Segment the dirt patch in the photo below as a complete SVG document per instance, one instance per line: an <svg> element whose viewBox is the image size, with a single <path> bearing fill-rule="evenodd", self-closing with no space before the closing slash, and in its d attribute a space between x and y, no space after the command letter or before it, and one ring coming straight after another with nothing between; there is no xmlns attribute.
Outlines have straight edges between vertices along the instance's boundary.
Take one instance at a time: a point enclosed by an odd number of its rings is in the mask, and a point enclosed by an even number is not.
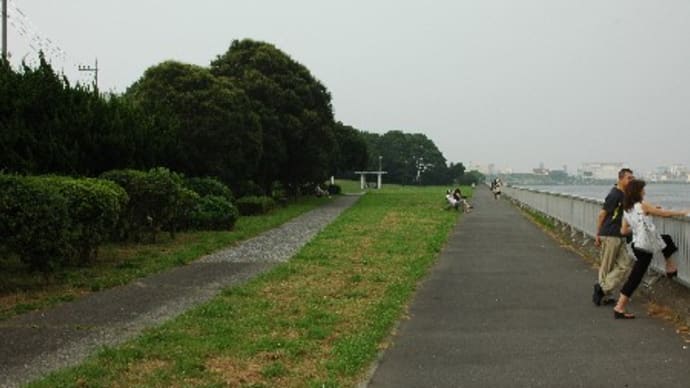
<svg viewBox="0 0 690 388"><path fill-rule="evenodd" d="M160 370L168 367L170 362L158 359L150 359L148 360L139 360L134 363L130 363L127 370L124 374L123 382L116 386L124 388L127 387L145 385L148 381L150 376Z"/></svg>
<svg viewBox="0 0 690 388"><path fill-rule="evenodd" d="M223 379L224 383L231 387L238 387L249 384L267 384L261 373L262 367L260 363L243 360L232 357L217 357L207 361L206 366L209 371L218 375Z"/></svg>

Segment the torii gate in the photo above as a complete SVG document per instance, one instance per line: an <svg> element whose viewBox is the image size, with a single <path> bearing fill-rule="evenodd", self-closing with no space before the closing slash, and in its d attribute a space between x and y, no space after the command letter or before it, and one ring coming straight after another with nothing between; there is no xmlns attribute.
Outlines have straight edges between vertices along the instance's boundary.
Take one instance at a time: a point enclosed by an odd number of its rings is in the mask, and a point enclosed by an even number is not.
<svg viewBox="0 0 690 388"><path fill-rule="evenodd" d="M355 171L355 174L359 174L360 176L360 187L363 191L364 190L366 185L366 180L365 176L368 175L377 175L377 189L380 189L382 185L382 175L388 173L385 171Z"/></svg>

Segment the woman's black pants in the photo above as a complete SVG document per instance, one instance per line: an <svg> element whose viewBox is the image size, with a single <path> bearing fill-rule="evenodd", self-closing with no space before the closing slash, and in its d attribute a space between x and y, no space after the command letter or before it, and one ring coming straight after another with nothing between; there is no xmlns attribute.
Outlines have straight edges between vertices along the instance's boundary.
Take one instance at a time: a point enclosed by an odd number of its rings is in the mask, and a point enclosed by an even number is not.
<svg viewBox="0 0 690 388"><path fill-rule="evenodd" d="M654 254L642 250L636 249L633 244L632 248L636 258L637 259L627 280L621 289L621 293L630 298L639 285L650 264ZM670 236L666 234L662 234L661 236L666 244L666 246L662 251L663 256L668 260L678 249L676 245Z"/></svg>

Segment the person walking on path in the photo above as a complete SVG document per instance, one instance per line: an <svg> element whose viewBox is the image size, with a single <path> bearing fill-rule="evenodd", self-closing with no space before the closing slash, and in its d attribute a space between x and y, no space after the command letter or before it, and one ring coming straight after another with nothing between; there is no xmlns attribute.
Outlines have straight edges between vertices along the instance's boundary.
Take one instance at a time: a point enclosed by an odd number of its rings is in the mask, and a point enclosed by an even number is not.
<svg viewBox="0 0 690 388"><path fill-rule="evenodd" d="M651 262L654 252L660 250L666 260L666 275L670 278L677 275L677 268L670 258L678 249L671 237L666 234L661 235L657 232L650 215L662 217L681 216L688 216L688 210L678 211L665 210L660 207L644 202L645 190L645 182L641 180L633 180L627 185L623 206L625 212L621 233L626 234L632 232L633 239L632 244L632 249L636 259L635 263L626 282L622 287L618 301L614 309L614 319L634 319L634 315L626 312L626 307L633 293L639 285Z"/></svg>
<svg viewBox="0 0 690 388"><path fill-rule="evenodd" d="M625 247L626 239L621 233L623 213L622 206L624 198L624 191L629 182L634 179L632 169L624 168L619 171L617 184L611 190L605 199L604 204L598 216L597 231L595 242L595 246L600 248L600 265L598 275L598 281L594 286L592 301L597 306L601 305L605 297L622 284L631 266L631 260Z"/></svg>

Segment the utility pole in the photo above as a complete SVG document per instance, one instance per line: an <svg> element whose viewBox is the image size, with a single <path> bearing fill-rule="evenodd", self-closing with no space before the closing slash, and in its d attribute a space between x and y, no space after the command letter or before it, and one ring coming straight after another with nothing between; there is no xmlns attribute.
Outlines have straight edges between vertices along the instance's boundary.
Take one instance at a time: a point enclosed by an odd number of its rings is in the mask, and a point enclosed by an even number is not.
<svg viewBox="0 0 690 388"><path fill-rule="evenodd" d="M79 65L77 70L82 71L93 72L94 74L94 90L98 92L98 72L99 70L97 57L95 60L95 64L93 67L85 65Z"/></svg>
<svg viewBox="0 0 690 388"><path fill-rule="evenodd" d="M2 56L2 60L8 61L7 48L7 20L8 16L7 9L7 4L8 0L2 0Z"/></svg>

